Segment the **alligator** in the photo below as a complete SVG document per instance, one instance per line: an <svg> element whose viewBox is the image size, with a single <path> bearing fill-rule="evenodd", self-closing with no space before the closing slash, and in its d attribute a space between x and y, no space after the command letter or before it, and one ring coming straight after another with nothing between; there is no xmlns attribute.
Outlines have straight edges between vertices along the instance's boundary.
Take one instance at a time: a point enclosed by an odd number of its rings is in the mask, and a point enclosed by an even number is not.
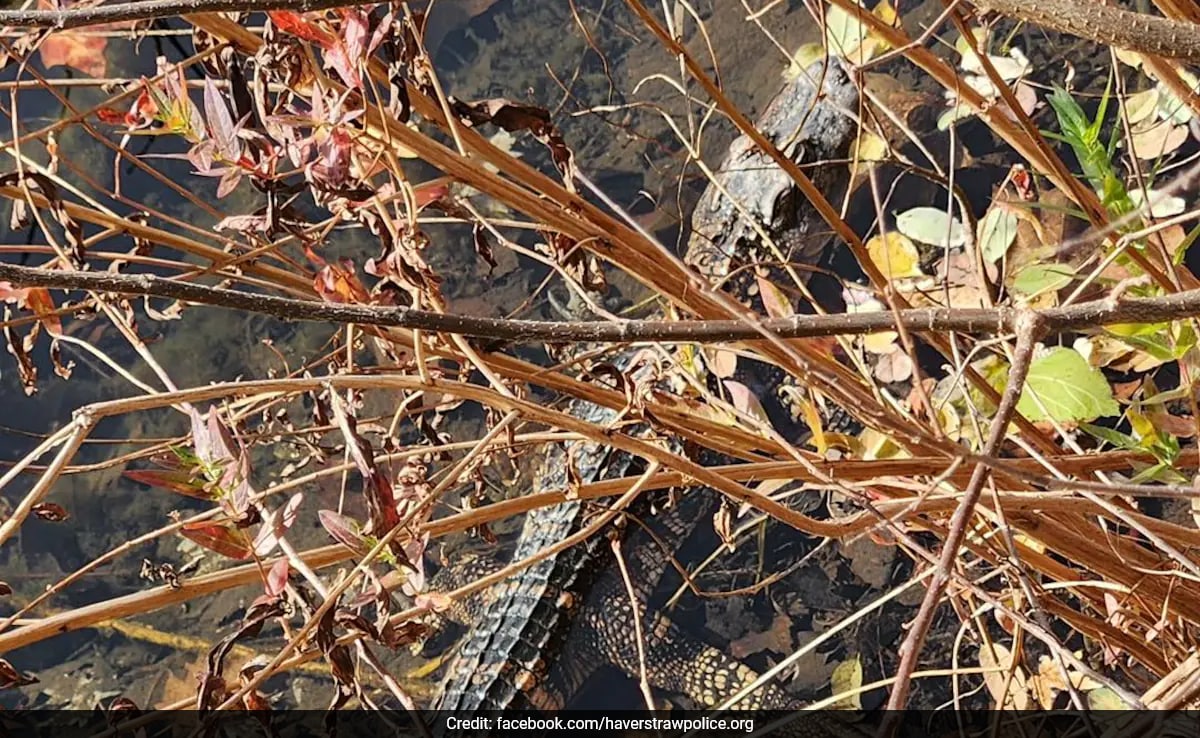
<svg viewBox="0 0 1200 738"><path fill-rule="evenodd" d="M673 547L686 539L701 521L710 520L720 504L720 494L705 488L693 488L677 493L673 506L649 515L649 495L627 511L631 521L537 562L483 594L476 619L451 663L432 707L458 714L492 710L556 710L565 706L587 677L602 664L611 664L636 677L643 673L652 688L689 698L700 706L715 706L757 678L757 673L719 650L693 640L663 614L653 598L672 567ZM694 209L685 260L699 272L749 303L740 265L760 260L763 233L785 251L784 257L812 262L831 240L823 224L792 181L765 152L758 151L745 135L735 140L714 179ZM838 62L818 62L790 81L770 102L756 124L784 154L800 164L835 161L833 166L817 167L812 175L816 183L828 193L845 186L847 167L843 164L857 129L851 115L857 110L858 91ZM551 447L534 477L534 492L568 489L572 468L584 482L637 474L639 461L605 446L583 441ZM512 560L522 560L585 528L613 499L586 502L574 499L527 515ZM738 704L739 709L792 709L800 705L779 687L770 683ZM618 412L576 399L568 410L576 416L606 427L618 418ZM766 369L756 375L743 378L762 389L779 380ZM614 542L618 542L632 584L632 599L626 579L614 562ZM613 362L623 368L631 364L632 349L621 354ZM641 649L633 637L635 623L643 623ZM754 361L738 371L755 375Z"/></svg>

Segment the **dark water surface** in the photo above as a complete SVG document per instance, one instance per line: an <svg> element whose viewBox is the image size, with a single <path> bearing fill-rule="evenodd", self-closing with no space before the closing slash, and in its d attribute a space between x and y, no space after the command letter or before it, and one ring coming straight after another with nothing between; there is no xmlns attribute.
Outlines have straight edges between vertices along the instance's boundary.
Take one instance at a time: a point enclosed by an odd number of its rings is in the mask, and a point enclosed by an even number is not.
<svg viewBox="0 0 1200 738"><path fill-rule="evenodd" d="M621 3L503 0L493 3L440 2L432 33L440 78L448 93L466 101L501 97L550 109L582 172L670 246L686 235L680 225L703 185L665 115L712 165L732 140L732 129L658 76L679 80L679 68ZM7 655L20 669L37 672L43 683L23 689L16 701L87 709L120 693L142 704L163 703L193 693L206 648L230 632L256 591L247 588L137 618L160 632L195 638L199 647L92 628ZM29 522L0 553L0 574L24 603L43 587L128 539L166 524L170 510L192 513L206 505L132 483L117 466L60 477L49 499L64 506L73 517L64 523ZM188 308L181 321L155 322L138 306L138 327L155 358L180 388L282 372L281 356L292 369L322 354L338 327L290 323L218 309ZM216 199L217 180L194 176L184 160L144 157L175 189L123 162L120 172L125 203L112 200L114 153L75 124L59 135L64 177L122 215L140 207L152 211L151 225L188 232L167 218L207 231L223 216L252 213L263 197L245 184L224 200ZM141 394L111 367L69 345L63 352L77 363L70 382L53 376L43 338L34 351L39 367L39 394L26 397L11 359L0 363L0 460L12 463L36 445L42 435L64 425L82 404ZM779 89L786 50L818 37L800 3L781 4L761 20L779 42L778 50L746 19L740 3L700 2L726 93L751 116ZM455 313L555 317L537 290L547 269L500 247L494 269L475 254L467 226L431 225L426 230L434 244L426 254ZM51 602L51 608L75 607L150 587L138 577L142 559L182 566L198 552L167 536L102 569ZM108 441L87 446L74 462L96 463L188 431L184 414L163 410L106 421L92 437ZM181 37L177 46L166 38L145 40L138 46L113 38L107 51L110 77L153 75L156 54L176 61L191 53L190 39ZM138 379L161 389L155 375L110 325L68 321L68 331L97 344ZM19 127L26 133L70 113L46 91L24 90L19 93ZM304 517L290 537L298 548L330 541L315 521L315 508L336 506L336 489L308 489ZM287 702L310 707L328 703L330 685L312 676L268 682ZM342 229L333 233L321 254L364 262L378 247L362 230ZM642 701L632 681L606 678L582 699L593 706L638 707ZM294 456L286 443L255 450L255 484L264 488ZM1 230L5 260L42 264L49 258L42 252L22 257L24 244L44 245L45 238L31 230ZM467 408L440 429L456 441L478 438L484 430L480 411ZM139 155L175 154L185 149L178 138L134 138L128 148ZM642 297L642 289L632 279L612 274L613 305L629 305ZM765 593L736 627L769 626L774 599ZM542 145L520 136L513 149L543 170L552 171ZM79 87L61 93L76 110L87 110L105 97L96 89ZM35 481L30 476L4 490L4 500L14 505ZM389 398L371 398L362 413L390 419ZM707 60L706 49L689 21L686 36L693 52ZM429 167L413 162L409 172L415 182L437 175ZM512 494L500 470L488 475L495 492ZM505 234L527 248L539 237L515 229ZM11 128L12 103L0 100L0 125ZM106 240L102 250L128 250L133 244L119 238ZM59 66L46 73L51 79L80 76ZM817 577L804 586L830 591L830 579ZM18 70L12 64L0 73L0 82L14 79ZM285 256L312 268L294 246ZM828 669L823 659L813 682L824 683ZM417 441L415 429L404 428L401 443ZM38 145L28 144L25 153L44 162ZM272 639L262 652L278 647L278 631L268 630ZM99 134L116 143L120 136L100 126ZM726 608L724 620L737 622L740 613ZM9 203L4 201L2 229L7 228ZM868 636L886 643L888 631ZM209 567L223 564L211 553ZM545 359L536 348L527 357Z"/></svg>

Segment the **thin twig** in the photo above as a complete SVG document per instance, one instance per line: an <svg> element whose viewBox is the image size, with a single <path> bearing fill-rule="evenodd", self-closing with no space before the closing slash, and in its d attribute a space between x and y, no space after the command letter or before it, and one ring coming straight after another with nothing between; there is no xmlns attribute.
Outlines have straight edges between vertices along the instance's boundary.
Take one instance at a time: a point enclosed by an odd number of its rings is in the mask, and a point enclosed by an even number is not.
<svg viewBox="0 0 1200 738"><path fill-rule="evenodd" d="M283 10L306 12L336 7L374 4L374 0L149 0L142 2L121 3L63 10L0 10L0 26L66 29L99 24L154 19L196 13Z"/></svg>
<svg viewBox="0 0 1200 738"><path fill-rule="evenodd" d="M880 733L886 735L907 703L911 675L915 670L920 652L933 621L934 614L952 577L957 559L989 472L988 465L979 462L952 517L941 555L921 606L900 649L900 660L896 674L896 685L887 702L888 716ZM1022 311L1017 318L1017 338L1013 361L1001 402L996 412L982 456L996 457L1007 434L1008 426L1016 411L1041 328L1038 316L1031 311Z"/></svg>

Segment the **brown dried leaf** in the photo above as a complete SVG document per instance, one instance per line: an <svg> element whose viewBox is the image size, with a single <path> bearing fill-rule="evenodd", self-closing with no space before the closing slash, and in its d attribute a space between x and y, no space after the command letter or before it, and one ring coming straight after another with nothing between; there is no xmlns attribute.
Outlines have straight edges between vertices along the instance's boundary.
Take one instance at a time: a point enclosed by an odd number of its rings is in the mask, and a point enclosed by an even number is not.
<svg viewBox="0 0 1200 738"><path fill-rule="evenodd" d="M452 111L473 126L490 123L510 132L527 131L549 148L552 160L562 176L564 184L573 191L573 154L566 145L560 133L553 124L549 113L545 108L517 103L500 97L473 103L468 103L456 100L452 102Z"/></svg>
<svg viewBox="0 0 1200 738"><path fill-rule="evenodd" d="M1169 120L1156 120L1150 123L1136 126L1131 130L1129 141L1132 152L1138 159L1146 161L1160 158L1178 149L1188 139L1189 131L1187 125L1177 125Z"/></svg>
<svg viewBox="0 0 1200 738"><path fill-rule="evenodd" d="M997 704L1003 709L1029 709L1030 695L1024 670L1014 662L1014 657L1011 651L999 643L983 644L980 650L979 659L980 667L985 670L983 677L989 692ZM1010 670L1013 678L1008 679Z"/></svg>
<svg viewBox="0 0 1200 738"><path fill-rule="evenodd" d="M722 379L728 379L736 373L738 362L738 356L736 352L712 347L702 347L705 363L715 376Z"/></svg>
<svg viewBox="0 0 1200 738"><path fill-rule="evenodd" d="M771 318L781 318L790 317L794 312L790 301L778 286L764 275L756 273L755 277L761 299L765 310Z"/></svg>
<svg viewBox="0 0 1200 738"><path fill-rule="evenodd" d="M724 379L723 384L729 393L731 404L739 411L769 425L770 421L758 397L745 385L732 379Z"/></svg>
<svg viewBox="0 0 1200 738"><path fill-rule="evenodd" d="M907 353L897 347L897 349L889 353L879 356L873 372L875 377L884 383L897 383L907 381L913 374L913 364Z"/></svg>
<svg viewBox="0 0 1200 738"><path fill-rule="evenodd" d="M730 653L738 659L744 659L754 654L767 650L779 653L790 653L796 649L791 632L791 620L784 613L776 613L768 630L760 633L752 633L730 643Z"/></svg>
<svg viewBox="0 0 1200 738"><path fill-rule="evenodd" d="M735 543L732 531L732 506L723 502L713 517L713 523L714 529L719 538L726 549L731 552L735 550Z"/></svg>
<svg viewBox="0 0 1200 738"><path fill-rule="evenodd" d="M11 663L4 659L0 659L0 690L25 686L38 683L40 681L33 674L26 672L19 672Z"/></svg>

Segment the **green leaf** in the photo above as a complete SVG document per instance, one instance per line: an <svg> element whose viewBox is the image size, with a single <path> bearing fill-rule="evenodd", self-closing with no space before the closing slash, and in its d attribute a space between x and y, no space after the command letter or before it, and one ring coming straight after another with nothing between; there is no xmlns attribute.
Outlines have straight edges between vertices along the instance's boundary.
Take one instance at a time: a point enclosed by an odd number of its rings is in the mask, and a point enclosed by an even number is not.
<svg viewBox="0 0 1200 738"><path fill-rule="evenodd" d="M1057 347L1032 361L1018 404L1018 411L1033 422L1051 419L1060 422L1076 422L1091 421L1099 417L1117 415L1121 410L1113 397L1111 388L1100 371L1090 366L1081 354L1069 348Z"/></svg>
<svg viewBox="0 0 1200 738"><path fill-rule="evenodd" d="M1200 226L1196 226L1189 231L1183 241L1181 242L1172 255L1172 263L1177 266L1183 263L1187 255L1189 249L1200 235Z"/></svg>
<svg viewBox="0 0 1200 738"><path fill-rule="evenodd" d="M1074 150L1086 178L1099 195L1106 209L1114 216L1121 216L1131 212L1134 208L1123 183L1112 162L1112 150L1101 142L1100 135L1109 99L1108 87L1102 99L1095 120L1089 120L1085 112L1067 91L1056 86L1053 93L1047 98L1057 117L1062 133L1061 140L1065 140Z"/></svg>
<svg viewBox="0 0 1200 738"><path fill-rule="evenodd" d="M937 127L939 131L946 131L958 121L968 119L975 115L975 111L973 107L966 103L959 103L948 109L939 116L937 123Z"/></svg>
<svg viewBox="0 0 1200 738"><path fill-rule="evenodd" d="M1087 693L1087 699L1089 708L1093 710L1116 711L1120 710L1122 711L1131 709L1125 702L1107 687L1101 687Z"/></svg>
<svg viewBox="0 0 1200 738"><path fill-rule="evenodd" d="M979 243L982 255L990 263L996 264L1005 254L1017 236L1018 219L1015 214L1001 207L992 207L987 213L979 226Z"/></svg>
<svg viewBox="0 0 1200 738"><path fill-rule="evenodd" d="M1166 362L1182 358L1187 351L1195 345L1195 334L1189 324L1158 323L1146 324L1113 324L1106 331L1128 345L1141 350L1158 360Z"/></svg>
<svg viewBox="0 0 1200 738"><path fill-rule="evenodd" d="M1136 439L1131 436L1112 429L1094 425L1089 423L1081 423L1080 428L1089 434L1119 449L1130 450L1139 450L1139 445Z"/></svg>
<svg viewBox="0 0 1200 738"><path fill-rule="evenodd" d="M1060 289L1070 283L1075 273L1073 268L1064 264L1033 264L1023 269L1015 275L1011 286L1014 291L1019 292L1029 297L1033 297L1043 293Z"/></svg>
<svg viewBox="0 0 1200 738"><path fill-rule="evenodd" d="M947 214L945 210L931 207L917 207L897 215L896 226L898 231L912 240L944 248L955 248L963 245L966 240L962 224L956 219Z"/></svg>

